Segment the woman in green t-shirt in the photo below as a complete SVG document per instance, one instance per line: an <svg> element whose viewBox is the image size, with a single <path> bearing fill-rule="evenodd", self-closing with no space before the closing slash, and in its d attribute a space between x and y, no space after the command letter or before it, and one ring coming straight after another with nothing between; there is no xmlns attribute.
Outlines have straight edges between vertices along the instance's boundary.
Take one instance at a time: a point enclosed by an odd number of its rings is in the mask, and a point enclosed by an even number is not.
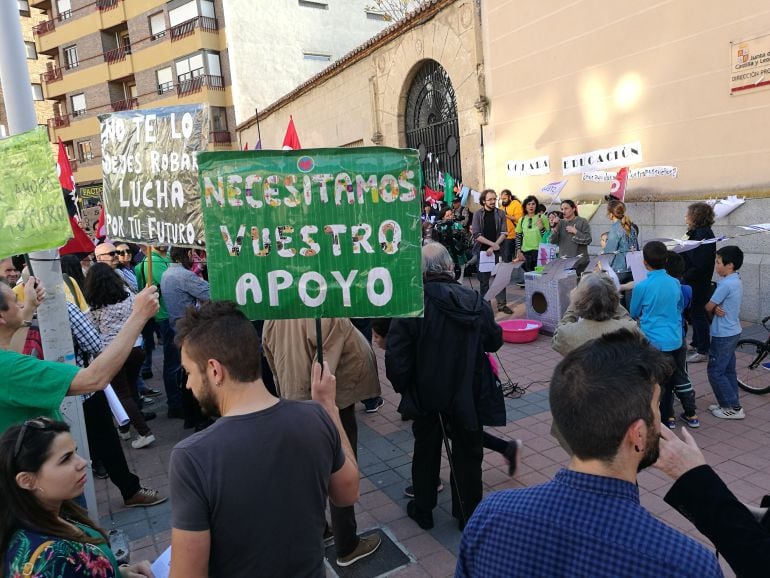
<svg viewBox="0 0 770 578"><path fill-rule="evenodd" d="M25 421L22 425L9 428L0 439L0 550L3 554L1 576L29 576L37 578L68 578L81 577L104 578L153 578L149 562L119 566L108 544L107 535L88 518L86 512L72 500L82 494L86 482L88 462L76 453L76 444L66 423L42 417Z"/></svg>
<svg viewBox="0 0 770 578"><path fill-rule="evenodd" d="M538 202L536 197L530 195L524 199L523 205L524 209L524 216L520 218L516 226L516 235L515 239L516 247L517 261L524 261L522 268L525 272L534 271L537 264L537 256L538 250L543 234L551 229L546 214L537 214Z"/></svg>

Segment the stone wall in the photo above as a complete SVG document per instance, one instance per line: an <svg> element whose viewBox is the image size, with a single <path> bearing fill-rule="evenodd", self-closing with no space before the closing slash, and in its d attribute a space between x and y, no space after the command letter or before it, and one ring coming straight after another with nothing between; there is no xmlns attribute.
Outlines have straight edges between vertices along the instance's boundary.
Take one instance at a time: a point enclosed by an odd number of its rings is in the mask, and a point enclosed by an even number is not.
<svg viewBox="0 0 770 578"><path fill-rule="evenodd" d="M718 248L727 245L737 245L744 251L745 259L744 264L740 271L744 290L740 317L745 321L756 322L770 314L770 233L752 233L740 228L740 225L766 223L770 223L770 199L750 199L725 218L717 220L713 228L716 236L738 236L717 244ZM641 242L657 237L674 238L682 238L686 231L684 221L687 208L691 201L664 201L660 202L627 203L627 214L640 228ZM605 205L599 208L590 222L594 244L591 248L592 254L600 251L599 240L601 233L608 231L610 226Z"/></svg>

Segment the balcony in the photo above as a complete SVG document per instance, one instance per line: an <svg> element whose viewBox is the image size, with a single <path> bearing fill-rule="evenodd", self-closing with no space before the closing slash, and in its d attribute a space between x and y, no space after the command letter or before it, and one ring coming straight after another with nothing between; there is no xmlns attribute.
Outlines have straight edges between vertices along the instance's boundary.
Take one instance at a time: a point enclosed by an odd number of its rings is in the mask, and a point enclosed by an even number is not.
<svg viewBox="0 0 770 578"><path fill-rule="evenodd" d="M116 112L134 109L138 107L138 98L128 98L123 100L112 102L111 105L113 111Z"/></svg>
<svg viewBox="0 0 770 578"><path fill-rule="evenodd" d="M127 46L120 46L116 48L103 53L103 57L105 62L109 63L113 63L118 62L125 60L127 55L131 54L131 46L129 45Z"/></svg>
<svg viewBox="0 0 770 578"><path fill-rule="evenodd" d="M49 128L53 129L57 129L66 127L70 126L70 116L66 114L65 115L55 116L48 119Z"/></svg>
<svg viewBox="0 0 770 578"><path fill-rule="evenodd" d="M55 20L51 19L52 20L45 21L38 24L33 27L33 34L36 36L41 36L51 32L55 30Z"/></svg>
<svg viewBox="0 0 770 578"><path fill-rule="evenodd" d="M211 131L209 137L209 142L216 146L229 146L232 142L231 134L228 130L220 131Z"/></svg>
<svg viewBox="0 0 770 578"><path fill-rule="evenodd" d="M188 20L170 28L170 38L172 43L180 39L188 36L194 33L195 29L199 27L202 31L213 32L218 29L218 23L216 18L200 16L195 18Z"/></svg>
<svg viewBox="0 0 770 578"><path fill-rule="evenodd" d="M97 0L96 5L97 9L102 12L114 9L118 6L119 0Z"/></svg>
<svg viewBox="0 0 770 578"><path fill-rule="evenodd" d="M63 79L63 71L61 67L55 67L50 69L45 72L40 74L41 82L48 83L54 82Z"/></svg>
<svg viewBox="0 0 770 578"><path fill-rule="evenodd" d="M205 86L213 90L224 90L224 78L220 76L202 74L194 76L195 71L192 73L187 73L179 76L176 88L177 92L177 96L181 97L198 92Z"/></svg>

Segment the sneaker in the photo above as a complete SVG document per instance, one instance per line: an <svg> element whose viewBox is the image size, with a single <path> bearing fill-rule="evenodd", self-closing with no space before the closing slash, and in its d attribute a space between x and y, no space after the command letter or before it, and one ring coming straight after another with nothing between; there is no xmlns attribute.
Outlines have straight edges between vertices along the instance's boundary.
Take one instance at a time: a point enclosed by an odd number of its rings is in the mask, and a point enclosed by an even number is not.
<svg viewBox="0 0 770 578"><path fill-rule="evenodd" d="M131 446L135 449L139 449L144 448L150 445L156 441L156 437L151 433L146 436L140 436L135 440L131 442Z"/></svg>
<svg viewBox="0 0 770 578"><path fill-rule="evenodd" d="M365 411L367 413L376 413L384 404L384 399L378 396L377 397L365 400L364 399Z"/></svg>
<svg viewBox="0 0 770 578"><path fill-rule="evenodd" d="M124 500L125 507L148 507L157 505L166 501L168 498L160 494L159 491L142 487L135 495L128 499Z"/></svg>
<svg viewBox="0 0 770 578"><path fill-rule="evenodd" d="M671 417L666 420L665 424L669 429L674 430L676 429L676 418L672 417Z"/></svg>
<svg viewBox="0 0 770 578"><path fill-rule="evenodd" d="M156 402L155 401L155 400L149 397L143 396L140 397L142 407L150 405Z"/></svg>
<svg viewBox="0 0 770 578"><path fill-rule="evenodd" d="M161 391L150 387L145 387L145 388L141 390L140 394L143 396L148 397L156 397L161 395Z"/></svg>
<svg viewBox="0 0 770 578"><path fill-rule="evenodd" d="M516 285L520 288L525 288L525 283L523 282L517 282Z"/></svg>
<svg viewBox="0 0 770 578"><path fill-rule="evenodd" d="M741 419L745 419L746 416L743 408L728 408L718 407L710 412L716 417L722 419L733 419L737 420Z"/></svg>
<svg viewBox="0 0 770 578"><path fill-rule="evenodd" d="M501 312L505 314L509 315L513 314L513 311L506 305L503 306L498 308L498 312Z"/></svg>
<svg viewBox="0 0 770 578"><path fill-rule="evenodd" d="M414 498L415 496L414 491L414 487L415 486L411 485L405 488L403 492L405 497ZM441 492L444 488L443 484L439 482L438 486L437 487L437 492Z"/></svg>
<svg viewBox="0 0 770 578"><path fill-rule="evenodd" d="M698 417L694 413L692 416L688 416L684 413L680 414L680 418L685 422L687 426L694 429L700 427L700 422Z"/></svg>
<svg viewBox="0 0 770 578"><path fill-rule="evenodd" d="M131 439L131 435L130 430L124 431L118 430L118 434L121 440L127 441Z"/></svg>
<svg viewBox="0 0 770 578"><path fill-rule="evenodd" d="M109 478L109 474L103 464L97 463L92 465L92 471L95 478L101 479L105 479Z"/></svg>
<svg viewBox="0 0 770 578"><path fill-rule="evenodd" d="M770 361L767 362L763 363L762 362L761 366L763 369L768 370L770 371Z"/></svg>
<svg viewBox="0 0 770 578"><path fill-rule="evenodd" d="M690 355L686 359L688 364L701 363L707 361L707 356L696 351Z"/></svg>
<svg viewBox="0 0 770 578"><path fill-rule="evenodd" d="M381 546L381 538L379 533L374 533L367 536L360 536L358 545L349 555L342 557L338 557L336 562L338 566L345 567L349 566L362 559L374 553Z"/></svg>

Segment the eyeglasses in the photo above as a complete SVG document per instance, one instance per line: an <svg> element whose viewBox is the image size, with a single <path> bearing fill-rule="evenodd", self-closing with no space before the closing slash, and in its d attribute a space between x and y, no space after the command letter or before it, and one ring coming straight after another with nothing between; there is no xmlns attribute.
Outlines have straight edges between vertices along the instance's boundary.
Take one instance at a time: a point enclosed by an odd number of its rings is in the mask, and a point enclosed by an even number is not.
<svg viewBox="0 0 770 578"><path fill-rule="evenodd" d="M101 254L97 256L97 260L100 257L106 256L115 257L115 256L120 253L117 251L112 251L108 252L102 253Z"/></svg>
<svg viewBox="0 0 770 578"><path fill-rule="evenodd" d="M22 426L14 448L13 459L15 460L18 456L21 450L26 432L30 428L41 430L49 429L53 422L46 418L33 418L25 421Z"/></svg>
<svg viewBox="0 0 770 578"><path fill-rule="evenodd" d="M116 250L115 253L116 254L119 256L123 256L131 254L127 251L121 250Z"/></svg>

